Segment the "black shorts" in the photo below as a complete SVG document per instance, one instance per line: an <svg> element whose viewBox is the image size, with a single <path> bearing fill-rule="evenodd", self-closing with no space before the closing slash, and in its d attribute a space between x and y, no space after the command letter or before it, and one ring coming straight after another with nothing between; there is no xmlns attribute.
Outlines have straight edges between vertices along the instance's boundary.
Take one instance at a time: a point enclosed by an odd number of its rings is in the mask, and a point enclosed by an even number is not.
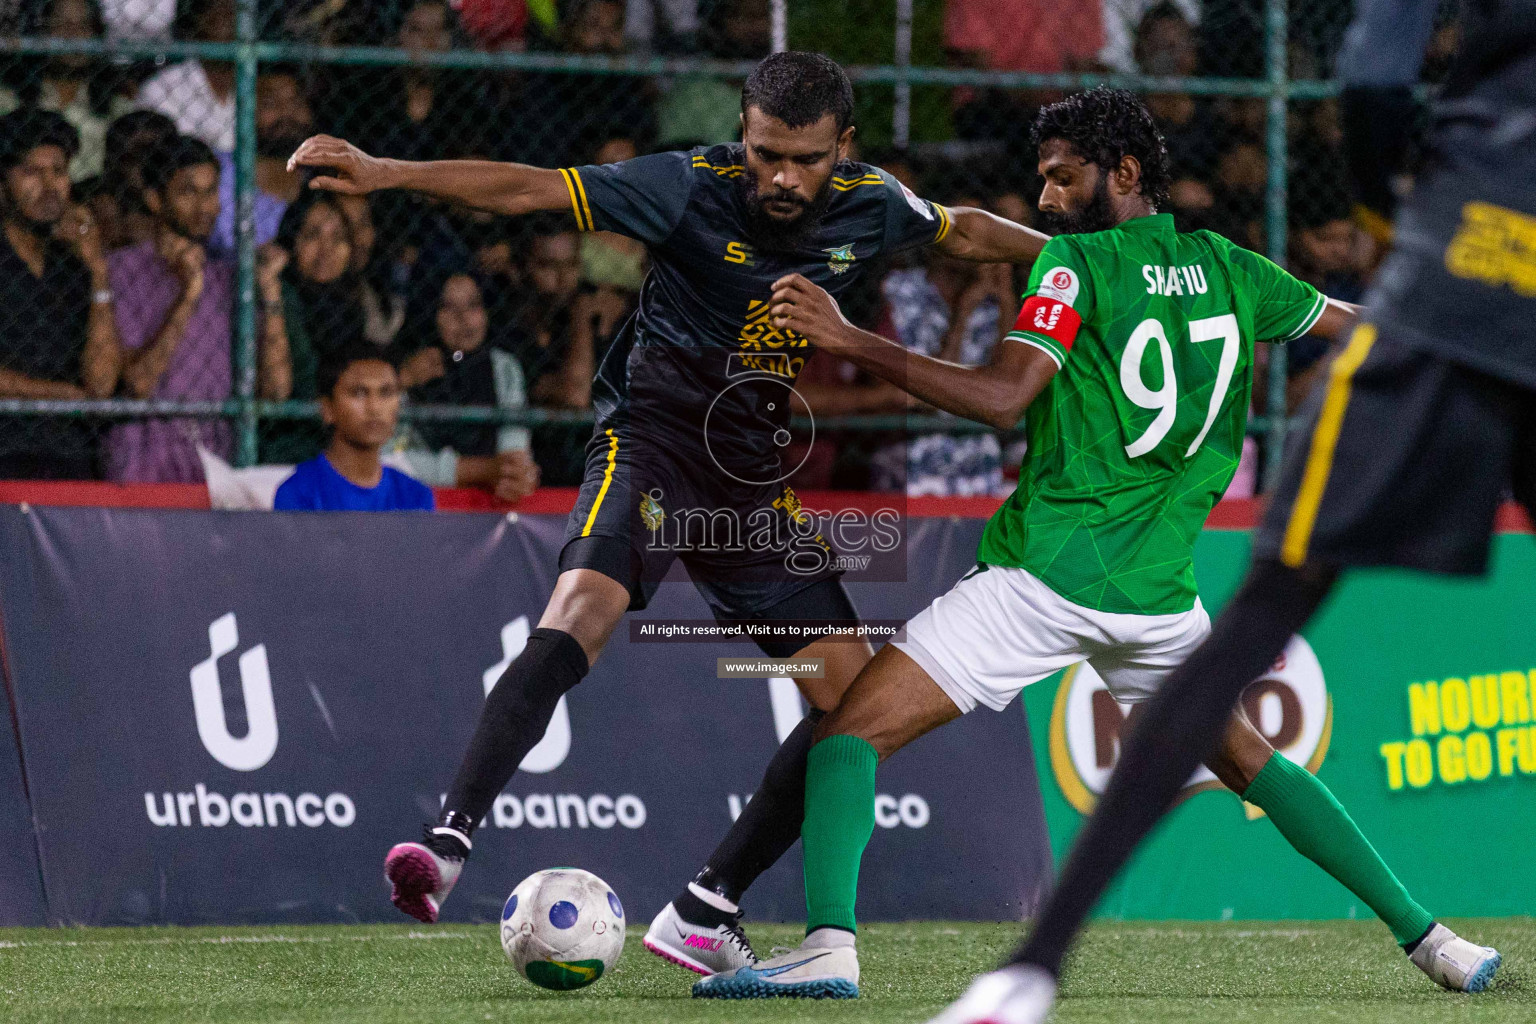
<svg viewBox="0 0 1536 1024"><path fill-rule="evenodd" d="M600 430L589 443L584 480L566 528L559 569L589 568L615 579L630 589L630 610L644 609L675 561L680 560L717 617L729 621L749 621L811 587L840 578L835 555L786 483L750 485L730 478L705 455L615 430Z"/></svg>
<svg viewBox="0 0 1536 1024"><path fill-rule="evenodd" d="M1391 565L1442 573L1479 574L1485 571L1497 507L1510 492L1531 510L1536 491L1536 391L1449 360L1434 352L1397 343L1386 329L1363 322L1331 365L1327 381L1313 392L1305 412L1306 427L1289 438L1281 482L1255 540L1255 556L1276 559L1294 567L1307 564L1338 566Z"/></svg>

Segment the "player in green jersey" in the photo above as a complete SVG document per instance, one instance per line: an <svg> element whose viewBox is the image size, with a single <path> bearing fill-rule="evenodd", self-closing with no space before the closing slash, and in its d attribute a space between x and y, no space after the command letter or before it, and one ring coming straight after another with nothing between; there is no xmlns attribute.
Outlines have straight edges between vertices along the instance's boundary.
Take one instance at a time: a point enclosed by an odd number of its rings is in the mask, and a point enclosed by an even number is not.
<svg viewBox="0 0 1536 1024"><path fill-rule="evenodd" d="M859 861L873 830L876 765L908 742L982 704L1001 711L1029 684L1087 660L1120 702L1144 702L1211 630L1196 593L1192 552L1198 532L1235 472L1244 438L1255 341L1284 342L1310 332L1335 337L1350 324L1354 308L1327 299L1267 260L1207 231L1178 233L1170 215L1158 213L1169 184L1166 148L1143 104L1129 92L1098 89L1045 108L1036 123L1043 211L1061 230L1036 261L1019 321L988 367L965 367L922 356L850 326L825 291L796 276L777 284L771 315L779 322L937 407L1006 429L1025 416L1030 444L1017 489L985 528L976 569L907 624L906 639L883 648L817 728L808 764L803 842L808 911L807 938L797 951L697 982L694 994L714 998L857 996L854 909ZM1388 924L1399 943L1413 944L1434 926L1433 917L1412 899L1324 785L1275 751L1239 709L1209 767L1225 785L1262 809L1290 843L1352 890Z"/></svg>

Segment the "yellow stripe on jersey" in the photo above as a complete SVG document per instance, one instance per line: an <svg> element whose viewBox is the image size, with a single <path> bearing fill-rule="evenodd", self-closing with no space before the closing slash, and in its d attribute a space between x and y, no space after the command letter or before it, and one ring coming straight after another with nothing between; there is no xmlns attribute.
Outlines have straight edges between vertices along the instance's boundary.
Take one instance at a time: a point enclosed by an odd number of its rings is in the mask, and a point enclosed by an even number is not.
<svg viewBox="0 0 1536 1024"><path fill-rule="evenodd" d="M586 538L590 534L602 503L610 487L615 469L615 463L618 444L618 440L611 428L605 431L609 441L609 449L602 484L584 525L581 536Z"/></svg>
<svg viewBox="0 0 1536 1024"><path fill-rule="evenodd" d="M883 179L877 174L873 173L852 179L833 177L833 188L839 191L848 191L854 188L867 185L878 185L883 184Z"/></svg>
<svg viewBox="0 0 1536 1024"><path fill-rule="evenodd" d="M940 221L940 225L932 244L942 242L952 228L952 217L944 206L936 203L930 203L938 215Z"/></svg>
<svg viewBox="0 0 1536 1024"><path fill-rule="evenodd" d="M1328 389L1313 435L1301 482L1282 541L1281 561L1293 569L1304 565L1321 502L1332 468L1335 451L1351 392L1353 377L1365 360L1377 336L1376 325L1362 323L1356 327L1346 348L1335 361L1331 369Z"/></svg>
<svg viewBox="0 0 1536 1024"><path fill-rule="evenodd" d="M737 177L744 169L743 165L712 165L701 155L693 157L692 166L696 168L713 170L719 176Z"/></svg>
<svg viewBox="0 0 1536 1024"><path fill-rule="evenodd" d="M578 171L574 168L570 169L571 178L575 181L577 192L580 198L582 212L585 216L586 230L591 231L596 229L593 221L583 183Z"/></svg>
<svg viewBox="0 0 1536 1024"><path fill-rule="evenodd" d="M585 231L586 227L573 178L572 169L562 168L558 170L567 187L578 231Z"/></svg>

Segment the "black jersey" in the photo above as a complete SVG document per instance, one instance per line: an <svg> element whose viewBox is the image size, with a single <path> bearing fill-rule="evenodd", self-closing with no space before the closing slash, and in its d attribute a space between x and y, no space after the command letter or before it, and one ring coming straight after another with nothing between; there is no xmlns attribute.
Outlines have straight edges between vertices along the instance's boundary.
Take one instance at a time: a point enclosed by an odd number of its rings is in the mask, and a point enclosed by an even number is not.
<svg viewBox="0 0 1536 1024"><path fill-rule="evenodd" d="M887 173L864 164L842 163L834 171L831 200L820 222L792 252L764 251L754 246L738 181L745 168L743 146L734 144L647 156L614 164L563 169L579 229L617 232L646 242L652 262L636 307L599 367L592 393L599 429L642 435L747 482L778 478L779 453L788 442L791 412L803 408L790 389L813 350L806 339L769 323L769 301L774 281L796 271L838 297L884 254L939 241L951 228L950 214L941 206L918 198Z"/></svg>
<svg viewBox="0 0 1536 1024"><path fill-rule="evenodd" d="M1536 310L1536 0L1469 0L1461 5L1461 45L1445 89L1433 104L1425 165L1398 214L1393 250L1379 270L1366 315L1388 337L1530 388L1536 387L1536 332L1530 329ZM1403 5L1391 0L1361 4L1340 62L1346 85L1400 85L1417 75L1420 55L1413 50L1428 38L1436 4L1428 0Z"/></svg>

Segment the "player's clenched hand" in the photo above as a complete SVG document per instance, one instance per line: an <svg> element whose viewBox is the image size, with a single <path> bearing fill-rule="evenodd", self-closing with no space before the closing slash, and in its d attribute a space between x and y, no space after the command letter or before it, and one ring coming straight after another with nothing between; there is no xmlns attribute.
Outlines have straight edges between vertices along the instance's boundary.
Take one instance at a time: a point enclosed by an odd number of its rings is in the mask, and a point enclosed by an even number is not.
<svg viewBox="0 0 1536 1024"><path fill-rule="evenodd" d="M387 177L387 161L371 156L346 141L327 135L315 135L304 141L287 161L287 168L290 172L299 167L319 168L327 172L312 179L309 187L351 195L360 195L390 187Z"/></svg>
<svg viewBox="0 0 1536 1024"><path fill-rule="evenodd" d="M493 490L497 499L510 504L519 501L537 488L541 475L540 467L534 462L528 451L519 449L499 453L496 457L496 478Z"/></svg>
<svg viewBox="0 0 1536 1024"><path fill-rule="evenodd" d="M791 329L827 351L836 351L846 346L843 339L847 329L851 326L830 294L800 274L791 274L775 282L770 303L770 318L774 327Z"/></svg>

